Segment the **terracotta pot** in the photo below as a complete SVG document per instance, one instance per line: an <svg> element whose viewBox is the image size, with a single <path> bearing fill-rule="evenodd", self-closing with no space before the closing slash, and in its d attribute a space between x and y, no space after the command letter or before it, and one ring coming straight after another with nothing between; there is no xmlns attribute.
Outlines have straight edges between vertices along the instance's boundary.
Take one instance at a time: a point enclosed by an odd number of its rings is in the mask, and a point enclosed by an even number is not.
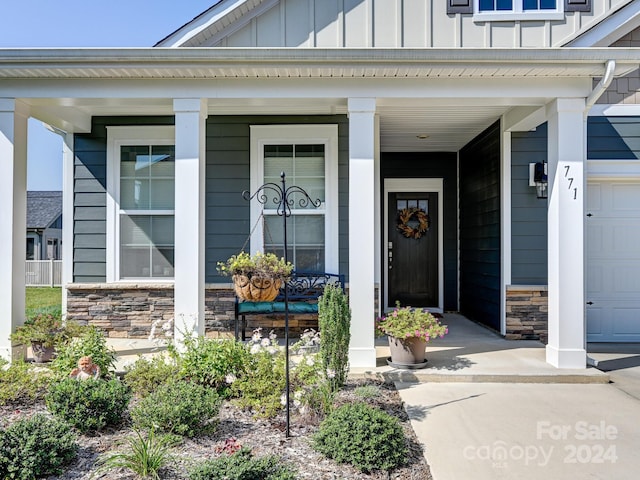
<svg viewBox="0 0 640 480"><path fill-rule="evenodd" d="M425 354L427 343L424 339L416 337L411 337L403 339L399 339L390 336L388 337L392 363L398 365L416 365L425 363Z"/></svg>
<svg viewBox="0 0 640 480"><path fill-rule="evenodd" d="M55 348L52 346L44 346L42 342L36 341L32 341L31 346L35 363L44 363L49 362L54 358Z"/></svg>
<svg viewBox="0 0 640 480"><path fill-rule="evenodd" d="M261 301L266 302L273 301L278 295L281 285L281 280L268 277L253 276L251 277L239 274L232 277L236 294L241 299L247 301Z"/></svg>

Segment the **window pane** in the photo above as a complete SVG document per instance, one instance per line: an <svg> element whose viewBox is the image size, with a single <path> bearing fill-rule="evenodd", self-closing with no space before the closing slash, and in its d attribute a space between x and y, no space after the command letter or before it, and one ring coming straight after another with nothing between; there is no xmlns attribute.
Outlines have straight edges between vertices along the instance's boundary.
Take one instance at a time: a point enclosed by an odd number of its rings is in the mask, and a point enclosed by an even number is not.
<svg viewBox="0 0 640 480"><path fill-rule="evenodd" d="M538 5L539 1L540 0L524 0L523 3L523 9L526 10L536 10L540 7Z"/></svg>
<svg viewBox="0 0 640 480"><path fill-rule="evenodd" d="M479 0L479 5L480 11L490 11L495 10L494 0Z"/></svg>
<svg viewBox="0 0 640 480"><path fill-rule="evenodd" d="M293 145L287 144L285 145L264 145L264 154L265 158L280 157L293 157Z"/></svg>
<svg viewBox="0 0 640 480"><path fill-rule="evenodd" d="M157 177L168 177L173 178L175 169L175 150L174 146L169 145L167 146L151 146L151 159L150 176Z"/></svg>
<svg viewBox="0 0 640 480"><path fill-rule="evenodd" d="M540 0L540 8L543 9L548 9L555 10L556 8L556 0Z"/></svg>
<svg viewBox="0 0 640 480"><path fill-rule="evenodd" d="M296 270L307 271L325 271L325 247L324 242L325 234L324 230L325 222L324 215L293 215L287 219L287 231L288 259L293 263ZM265 218L264 239L265 251L283 255L283 243L284 239L282 223L282 218L274 215L267 215Z"/></svg>
<svg viewBox="0 0 640 480"><path fill-rule="evenodd" d="M121 146L121 162L124 166L121 165L121 177L125 171L127 176L147 177L151 159L149 146Z"/></svg>
<svg viewBox="0 0 640 480"><path fill-rule="evenodd" d="M174 179L154 179L150 181L150 190L149 209L156 210L173 210L175 204Z"/></svg>
<svg viewBox="0 0 640 480"><path fill-rule="evenodd" d="M120 186L120 205L121 209L149 209L149 180L129 179L122 178Z"/></svg>
<svg viewBox="0 0 640 480"><path fill-rule="evenodd" d="M497 10L511 10L513 9L512 4L512 0L497 0L496 2L497 6Z"/></svg>
<svg viewBox="0 0 640 480"><path fill-rule="evenodd" d="M164 216L142 215L121 215L121 224L120 235L121 239L120 262L120 274L122 278L173 277L174 253L174 217L169 215Z"/></svg>

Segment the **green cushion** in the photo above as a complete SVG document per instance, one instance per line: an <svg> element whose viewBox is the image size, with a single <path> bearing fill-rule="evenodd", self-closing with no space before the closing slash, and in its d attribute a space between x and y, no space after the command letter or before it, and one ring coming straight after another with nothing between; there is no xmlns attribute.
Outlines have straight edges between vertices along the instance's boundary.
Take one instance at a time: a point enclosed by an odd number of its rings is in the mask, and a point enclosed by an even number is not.
<svg viewBox="0 0 640 480"><path fill-rule="evenodd" d="M238 311L240 314L247 313L269 313L273 312L273 302L254 302L246 301L238 304Z"/></svg>
<svg viewBox="0 0 640 480"><path fill-rule="evenodd" d="M298 302L289 302L289 313L318 313L318 303ZM284 302L273 302L273 312L285 312L285 306Z"/></svg>

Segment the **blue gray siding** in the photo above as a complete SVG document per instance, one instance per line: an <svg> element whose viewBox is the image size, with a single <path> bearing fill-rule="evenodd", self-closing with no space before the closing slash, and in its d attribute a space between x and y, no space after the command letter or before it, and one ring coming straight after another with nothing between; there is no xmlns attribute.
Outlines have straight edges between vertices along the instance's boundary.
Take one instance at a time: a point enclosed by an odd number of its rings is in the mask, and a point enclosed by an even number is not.
<svg viewBox="0 0 640 480"><path fill-rule="evenodd" d="M590 160L608 159L619 160L636 160L640 159L640 117L637 116L633 117L589 117L587 127L587 158Z"/></svg>
<svg viewBox="0 0 640 480"><path fill-rule="evenodd" d="M74 282L106 282L106 172L107 126L118 125L170 125L174 123L173 117L93 117L92 122L92 132L85 134L74 134L74 219L73 272Z"/></svg>
<svg viewBox="0 0 640 480"><path fill-rule="evenodd" d="M461 313L474 320L496 329L500 329L500 300L501 296L500 257L500 128L498 121L465 146L460 152L460 309Z"/></svg>
<svg viewBox="0 0 640 480"><path fill-rule="evenodd" d="M217 274L216 268L217 262L226 260L230 256L239 252L249 237L251 229L249 203L242 198L242 192L250 187L250 125L287 124L338 124L339 175L339 273L348 274L348 121L347 116L210 116L207 121L206 244L206 281L210 283L228 283L228 279Z"/></svg>
<svg viewBox="0 0 640 480"><path fill-rule="evenodd" d="M545 123L532 132L513 132L511 139L511 160L512 174L511 181L512 203L512 285L547 285L547 199L537 199L535 188L528 186L529 178L529 163L542 162L547 160L547 124Z"/></svg>
<svg viewBox="0 0 640 480"><path fill-rule="evenodd" d="M458 310L457 299L458 295L457 284L458 273L457 252L457 208L457 153L444 152L446 153L381 153L381 178L443 178L444 191L443 196L443 208L444 216L443 220L444 304L445 310ZM383 203L380 207L380 212L385 212ZM381 224L384 225L383 213L381 213ZM383 257L380 263L384 265ZM382 185L380 191L384 191Z"/></svg>

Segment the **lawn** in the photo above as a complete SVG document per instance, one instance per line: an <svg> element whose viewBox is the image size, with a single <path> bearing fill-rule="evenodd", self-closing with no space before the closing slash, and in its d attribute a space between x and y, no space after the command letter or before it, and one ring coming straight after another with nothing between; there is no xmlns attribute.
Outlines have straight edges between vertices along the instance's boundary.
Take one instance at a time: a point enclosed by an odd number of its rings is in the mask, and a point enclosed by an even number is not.
<svg viewBox="0 0 640 480"><path fill-rule="evenodd" d="M60 306L62 301L62 296L61 287L26 287L26 310L29 311L38 308L54 306Z"/></svg>

